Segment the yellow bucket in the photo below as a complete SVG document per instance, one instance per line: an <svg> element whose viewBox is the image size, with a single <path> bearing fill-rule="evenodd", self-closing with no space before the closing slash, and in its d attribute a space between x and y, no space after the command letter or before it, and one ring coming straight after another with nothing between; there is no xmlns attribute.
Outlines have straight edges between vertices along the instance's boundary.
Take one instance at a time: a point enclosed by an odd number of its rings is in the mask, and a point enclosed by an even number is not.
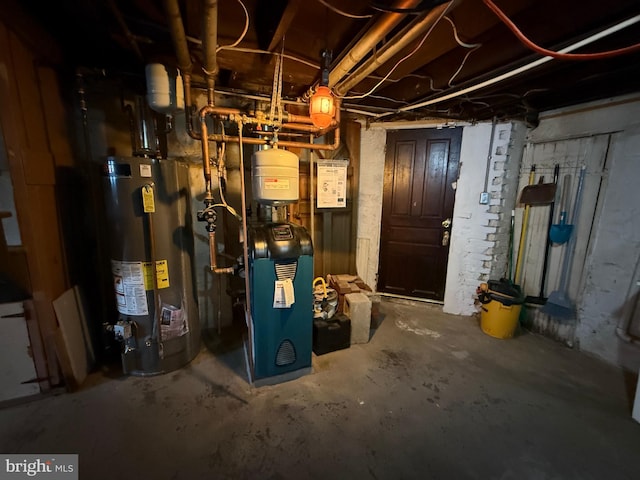
<svg viewBox="0 0 640 480"><path fill-rule="evenodd" d="M481 303L481 328L483 332L493 337L502 339L513 338L519 323L519 319L522 307L523 299L520 287L509 283L504 280L498 281L489 281L488 284L482 284L479 289L479 299Z"/></svg>
<svg viewBox="0 0 640 480"><path fill-rule="evenodd" d="M493 300L486 304L482 305L481 312L481 328L483 332L493 337L502 339L513 338L517 327L522 305L516 304L507 306L497 300Z"/></svg>

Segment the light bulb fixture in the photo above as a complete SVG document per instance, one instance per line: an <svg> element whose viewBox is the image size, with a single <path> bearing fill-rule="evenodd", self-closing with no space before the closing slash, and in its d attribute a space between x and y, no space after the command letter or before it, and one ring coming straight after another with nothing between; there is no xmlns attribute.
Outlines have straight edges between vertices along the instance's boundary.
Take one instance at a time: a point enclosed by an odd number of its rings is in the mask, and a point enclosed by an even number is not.
<svg viewBox="0 0 640 480"><path fill-rule="evenodd" d="M309 112L313 125L319 128L326 128L330 126L335 116L335 106L333 94L328 86L318 86L309 101Z"/></svg>
<svg viewBox="0 0 640 480"><path fill-rule="evenodd" d="M315 90L309 101L309 114L312 121L313 125L319 128L326 128L330 126L334 119L335 115L335 105L333 93L328 86L329 69L332 58L332 52L326 49L321 52L322 62L321 78L319 86Z"/></svg>

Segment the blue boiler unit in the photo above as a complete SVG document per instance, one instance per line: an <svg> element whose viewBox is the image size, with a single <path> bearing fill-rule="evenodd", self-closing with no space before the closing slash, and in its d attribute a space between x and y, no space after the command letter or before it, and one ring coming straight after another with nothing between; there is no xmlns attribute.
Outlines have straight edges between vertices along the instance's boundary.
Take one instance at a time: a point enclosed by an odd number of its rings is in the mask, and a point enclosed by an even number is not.
<svg viewBox="0 0 640 480"><path fill-rule="evenodd" d="M249 239L249 275L251 298L253 372L255 384L277 383L299 377L311 371L313 310L313 248L310 236L303 227L289 223L269 223L251 228Z"/></svg>

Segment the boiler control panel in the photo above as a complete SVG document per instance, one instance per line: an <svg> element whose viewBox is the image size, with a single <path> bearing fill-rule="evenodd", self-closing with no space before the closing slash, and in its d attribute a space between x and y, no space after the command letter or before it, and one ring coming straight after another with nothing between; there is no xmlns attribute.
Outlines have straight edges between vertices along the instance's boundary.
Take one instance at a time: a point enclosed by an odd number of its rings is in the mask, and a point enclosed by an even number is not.
<svg viewBox="0 0 640 480"><path fill-rule="evenodd" d="M270 224L255 226L250 231L249 240L249 246L251 258L293 259L303 255L313 255L313 248L310 236L304 227L290 223L268 223Z"/></svg>
<svg viewBox="0 0 640 480"><path fill-rule="evenodd" d="M286 224L278 225L272 227L272 233L275 241L282 241L293 240L294 236L290 225Z"/></svg>

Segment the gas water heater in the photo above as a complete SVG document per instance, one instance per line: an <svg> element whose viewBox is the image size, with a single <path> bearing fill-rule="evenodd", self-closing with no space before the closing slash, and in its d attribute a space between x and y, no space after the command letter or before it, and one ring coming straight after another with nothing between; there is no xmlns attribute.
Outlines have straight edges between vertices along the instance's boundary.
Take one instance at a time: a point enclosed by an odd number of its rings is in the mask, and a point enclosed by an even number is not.
<svg viewBox="0 0 640 480"><path fill-rule="evenodd" d="M187 164L171 159L124 157L109 157L104 166L104 184L114 291L119 317L114 327L116 336L123 343L122 360L124 372L136 375L153 375L177 369L191 361L199 351L200 339L197 292L194 286L192 262L194 248L191 227Z"/></svg>
<svg viewBox="0 0 640 480"><path fill-rule="evenodd" d="M200 341L199 318L192 260L194 250L188 165L177 160L158 158L152 141L148 138L153 130L151 123L142 119L137 130L138 136L133 149L134 157L108 157L103 165L103 186L112 275L118 318L110 327L122 345L121 355L124 372L136 375L152 375L164 373L180 368L192 360L199 351ZM144 102L138 102L137 111L144 111Z"/></svg>
<svg viewBox="0 0 640 480"><path fill-rule="evenodd" d="M255 226L249 230L249 269L250 303L252 326L253 371L254 383L259 384L277 383L295 378L311 372L313 310L313 248L311 238L304 227L286 222L274 222ZM280 206L295 202L298 198L298 157L289 151L273 148L256 152L252 159L253 190L254 198L259 204Z"/></svg>

